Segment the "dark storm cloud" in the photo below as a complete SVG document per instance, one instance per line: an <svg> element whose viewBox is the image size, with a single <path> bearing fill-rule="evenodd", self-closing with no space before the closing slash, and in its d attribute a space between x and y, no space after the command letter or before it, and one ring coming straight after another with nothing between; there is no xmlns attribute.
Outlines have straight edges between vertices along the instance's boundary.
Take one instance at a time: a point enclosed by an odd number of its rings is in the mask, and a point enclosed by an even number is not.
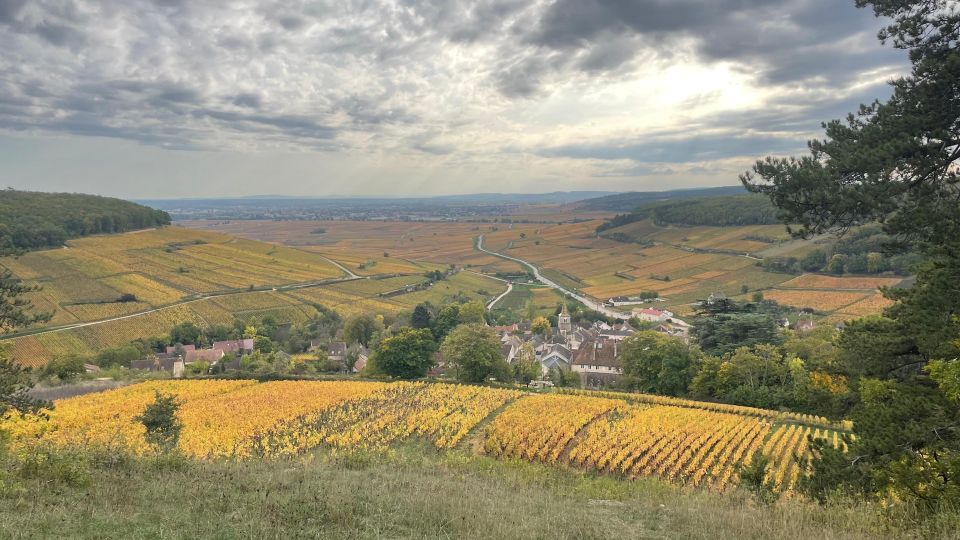
<svg viewBox="0 0 960 540"><path fill-rule="evenodd" d="M871 43L879 25L870 11L858 9L850 2L836 0L557 0L549 6L537 25L524 35L524 41L534 46L533 55L544 49L582 55L579 68L590 71L616 69L646 47L667 57L682 47L685 41L693 41L695 54L704 62L728 61L740 64L767 83L791 83L814 80L815 84L832 87L845 85L865 70L904 63L903 52L873 47L866 51L855 50L848 41L859 37ZM627 35L641 39L645 47L625 48L616 44Z"/></svg>

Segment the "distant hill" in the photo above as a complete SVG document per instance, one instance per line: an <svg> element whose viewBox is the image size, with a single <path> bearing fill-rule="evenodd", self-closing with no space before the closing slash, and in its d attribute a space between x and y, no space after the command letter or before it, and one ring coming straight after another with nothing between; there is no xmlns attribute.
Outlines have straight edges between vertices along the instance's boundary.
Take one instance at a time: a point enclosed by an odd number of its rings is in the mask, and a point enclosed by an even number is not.
<svg viewBox="0 0 960 540"><path fill-rule="evenodd" d="M331 206L341 207L345 205L359 207L390 206L414 206L444 204L466 204L489 205L518 204L567 204L615 194L608 191L573 191L569 192L534 193L488 193L416 197L300 197L273 195L239 197L209 198L161 199L138 200L140 203L167 210L174 210L186 208L199 209L209 209L238 207L291 208L305 208Z"/></svg>
<svg viewBox="0 0 960 540"><path fill-rule="evenodd" d="M14 253L32 249L61 246L66 240L93 234L122 232L170 224L170 216L165 212L120 199L83 194L28 192L8 189L0 192L0 254Z"/></svg>
<svg viewBox="0 0 960 540"><path fill-rule="evenodd" d="M651 202L637 207L631 213L618 215L598 227L597 231L601 232L648 219L659 225L710 226L720 226L771 225L780 223L776 209L766 196L748 193L746 194L692 198Z"/></svg>
<svg viewBox="0 0 960 540"><path fill-rule="evenodd" d="M644 204L660 201L742 194L746 193L745 188L739 186L727 186L712 188L704 188L649 192L631 192L607 195L591 199L583 200L577 205L578 209L588 211L602 211L629 212Z"/></svg>

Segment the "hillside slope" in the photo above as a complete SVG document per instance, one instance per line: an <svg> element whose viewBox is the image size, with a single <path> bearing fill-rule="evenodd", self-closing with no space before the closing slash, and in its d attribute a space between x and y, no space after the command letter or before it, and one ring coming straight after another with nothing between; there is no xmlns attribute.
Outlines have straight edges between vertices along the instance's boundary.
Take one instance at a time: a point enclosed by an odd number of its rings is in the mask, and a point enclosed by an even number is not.
<svg viewBox="0 0 960 540"><path fill-rule="evenodd" d="M84 194L27 192L9 189L0 191L0 254L39 248L60 246L69 239L95 234L124 232L170 224L170 216L165 212L119 199Z"/></svg>
<svg viewBox="0 0 960 540"><path fill-rule="evenodd" d="M9 340L14 360L27 365L43 365L53 357L71 354L88 355L106 347L124 345L133 340L164 335L175 324L189 320L204 327L232 323L235 317L246 318L269 315L281 323L302 322L317 314L314 303L335 309L345 316L360 311L391 313L409 309L421 301L441 301L455 296L486 300L504 289L500 282L467 272L460 272L428 288L385 297L380 295L424 282L423 272L436 267L410 264L407 272L376 275L371 279L350 279L323 255L212 232L201 232L177 226L155 230L70 240L63 249L30 252L19 257L0 257L0 265L30 284L39 284L43 289L28 296L38 311L53 312L53 319L44 326L28 329Z"/></svg>

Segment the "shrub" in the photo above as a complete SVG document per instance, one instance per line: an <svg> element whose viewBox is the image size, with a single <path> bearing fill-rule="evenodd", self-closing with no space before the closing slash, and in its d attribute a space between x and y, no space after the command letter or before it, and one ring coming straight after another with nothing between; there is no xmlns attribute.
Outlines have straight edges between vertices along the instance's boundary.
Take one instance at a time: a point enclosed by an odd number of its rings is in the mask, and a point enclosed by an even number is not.
<svg viewBox="0 0 960 540"><path fill-rule="evenodd" d="M44 445L36 445L27 452L19 468L20 475L27 479L35 479L51 483L63 484L75 487L83 487L89 485L92 479L88 459L82 452L68 449L57 449Z"/></svg>
<svg viewBox="0 0 960 540"><path fill-rule="evenodd" d="M174 395L165 395L156 390L154 402L148 405L142 414L134 418L134 421L140 422L146 429L145 440L157 450L158 454L171 451L177 446L182 428L182 424L176 415L181 404Z"/></svg>
<svg viewBox="0 0 960 540"><path fill-rule="evenodd" d="M765 504L769 504L775 501L778 496L774 489L776 484L771 480L766 480L769 458L760 450L755 451L749 464L739 466L740 486L750 491L757 500Z"/></svg>

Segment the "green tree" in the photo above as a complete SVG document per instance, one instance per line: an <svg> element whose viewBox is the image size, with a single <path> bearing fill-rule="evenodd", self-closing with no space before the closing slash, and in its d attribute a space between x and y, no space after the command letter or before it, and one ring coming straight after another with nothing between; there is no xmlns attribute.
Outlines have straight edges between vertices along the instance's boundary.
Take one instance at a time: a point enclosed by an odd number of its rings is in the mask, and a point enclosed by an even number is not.
<svg viewBox="0 0 960 540"><path fill-rule="evenodd" d="M832 274L840 275L844 273L846 264L848 259L847 255L841 254L834 254L830 259L825 267L825 271Z"/></svg>
<svg viewBox="0 0 960 540"><path fill-rule="evenodd" d="M437 341L442 341L450 331L460 323L460 310L458 305L449 305L441 308L433 321L431 328L434 336Z"/></svg>
<svg viewBox="0 0 960 540"><path fill-rule="evenodd" d="M897 498L931 511L960 503L960 426L960 410L939 385L931 384L927 367L931 361L960 357L960 322L956 316L960 298L960 193L957 161L960 157L960 49L960 13L946 0L857 0L858 7L872 6L874 13L891 21L878 37L910 52L911 75L892 81L893 94L886 102L874 101L844 119L826 123L826 138L809 142L810 155L799 158L766 158L740 179L750 191L766 194L779 209L784 220L798 225L791 231L800 236L845 231L876 221L890 240L882 247L891 254L911 247L924 257L912 287L885 291L896 303L885 312L886 319L874 319L846 329L839 341L842 367L856 379L850 415L857 427L857 439L851 443L848 458L822 445L814 445L813 475L800 486L819 499L836 490L852 490L878 496L894 493Z"/></svg>
<svg viewBox="0 0 960 540"><path fill-rule="evenodd" d="M800 264L802 269L808 272L817 272L824 268L827 261L825 253L819 249L813 249L801 259Z"/></svg>
<svg viewBox="0 0 960 540"><path fill-rule="evenodd" d="M376 349L372 359L376 369L390 376L399 378L408 379L423 377L434 363L433 354L438 349L431 333L425 329L404 329L397 334L381 340Z"/></svg>
<svg viewBox="0 0 960 540"><path fill-rule="evenodd" d="M344 340L348 343L359 343L365 346L369 346L371 341L375 334L383 329L383 325L374 317L368 314L357 314L348 318L345 322L343 332Z"/></svg>
<svg viewBox="0 0 960 540"><path fill-rule="evenodd" d="M428 305L420 303L415 307L411 315L411 326L415 329L431 328L432 324L432 315L428 306Z"/></svg>
<svg viewBox="0 0 960 540"><path fill-rule="evenodd" d="M697 347L686 344L682 339L647 330L639 332L625 339L621 348L621 360L624 372L630 382L640 391L673 396L685 395L691 382L699 367L701 359L700 351Z"/></svg>
<svg viewBox="0 0 960 540"><path fill-rule="evenodd" d="M542 370L542 366L536 356L534 349L530 343L524 343L521 346L514 361L513 368L514 377L519 382L523 384L527 384L531 381L540 379L543 375Z"/></svg>
<svg viewBox="0 0 960 540"><path fill-rule="evenodd" d="M730 403L765 408L773 408L796 405L797 384L801 385L800 391L806 389L807 373L802 360L785 356L777 345L759 344L752 347L742 347L720 358L712 357L705 359L702 366L690 384L690 391L693 396L718 400Z"/></svg>
<svg viewBox="0 0 960 540"><path fill-rule="evenodd" d="M34 385L30 369L16 363L7 357L7 348L0 344L0 417L11 410L21 414L34 413L44 408L53 407L50 403L30 397L29 391ZM38 287L24 285L21 280L15 278L9 270L1 270L0 275L0 334L7 333L21 327L50 320L52 313L30 313L34 305L22 295L39 290ZM0 429L0 437L4 436Z"/></svg>
<svg viewBox="0 0 960 540"><path fill-rule="evenodd" d="M145 429L145 440L160 453L172 451L178 444L183 423L176 416L181 404L174 395L166 395L156 390L154 401L147 406L141 415L136 416L133 420L143 425Z"/></svg>
<svg viewBox="0 0 960 540"><path fill-rule="evenodd" d="M51 320L53 313L38 312L34 312L32 302L23 295L40 290L38 286L25 285L22 281L14 276L10 270L4 269L0 271L0 334L11 332L16 329Z"/></svg>
<svg viewBox="0 0 960 540"><path fill-rule="evenodd" d="M194 323L187 321L178 324L171 328L170 333L170 338L171 344L199 344L202 333L201 329Z"/></svg>
<svg viewBox="0 0 960 540"><path fill-rule="evenodd" d="M871 252L867 254L867 272L874 274L881 273L889 269L889 266L883 254L878 252Z"/></svg>
<svg viewBox="0 0 960 540"><path fill-rule="evenodd" d="M693 321L694 327L693 332L701 348L706 353L719 356L733 351L740 347L749 346L765 343L780 343L784 340L779 331L779 326L775 317L766 313L742 312L730 313L700 314Z"/></svg>
<svg viewBox="0 0 960 540"><path fill-rule="evenodd" d="M486 322L485 318L486 310L484 304L478 301L471 301L461 305L459 309L459 320L461 324L485 324Z"/></svg>
<svg viewBox="0 0 960 540"><path fill-rule="evenodd" d="M548 373L549 378L556 387L578 387L582 386L582 381L579 374L569 369L554 366Z"/></svg>
<svg viewBox="0 0 960 540"><path fill-rule="evenodd" d="M72 354L53 359L44 366L41 371L41 377L50 379L55 378L62 382L70 382L74 380L81 374L85 372L84 359L76 354Z"/></svg>
<svg viewBox="0 0 960 540"><path fill-rule="evenodd" d="M756 499L763 503L768 504L774 502L778 496L775 490L775 482L772 478L768 479L767 475L769 463L769 458L760 450L756 450L752 455L749 463L739 467L740 486L753 494Z"/></svg>
<svg viewBox="0 0 960 540"><path fill-rule="evenodd" d="M456 378L461 381L474 383L483 382L492 376L502 381L509 380L511 371L502 355L500 342L495 332L489 327L479 324L463 324L454 329L445 339L440 349L448 365L452 367Z"/></svg>
<svg viewBox="0 0 960 540"><path fill-rule="evenodd" d="M35 399L29 395L29 391L34 385L30 368L23 367L7 357L5 348L0 347L0 417L12 410L20 414L37 413L42 409L52 407L49 402Z"/></svg>

